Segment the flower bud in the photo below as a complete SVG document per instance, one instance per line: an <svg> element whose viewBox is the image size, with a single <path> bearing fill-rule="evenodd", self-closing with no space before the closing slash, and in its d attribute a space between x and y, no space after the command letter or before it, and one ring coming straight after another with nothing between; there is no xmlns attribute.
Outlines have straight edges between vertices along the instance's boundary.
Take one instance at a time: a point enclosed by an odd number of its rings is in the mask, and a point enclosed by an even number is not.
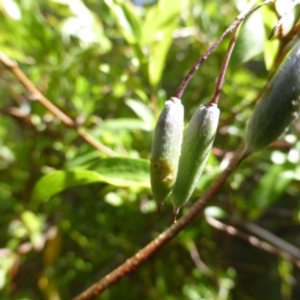
<svg viewBox="0 0 300 300"><path fill-rule="evenodd" d="M278 138L285 130L294 119L299 107L300 85L300 42L298 42L296 46L289 52L265 90L255 108L254 112L247 125L245 140L245 148L241 155L241 160L252 153L257 151L267 146Z"/></svg>
<svg viewBox="0 0 300 300"><path fill-rule="evenodd" d="M204 168L210 153L216 133L219 119L220 112L216 104L207 104L205 105L201 105L193 116L188 125L184 134L182 145L182 152L180 157L177 177L171 195L171 201L173 205L175 219L180 207L186 203L192 194Z"/></svg>
<svg viewBox="0 0 300 300"><path fill-rule="evenodd" d="M184 108L179 99L174 97L170 100L166 101L165 106L158 119L154 135L152 147L150 170L151 178L151 185L154 198L157 204L159 214L161 206L169 195L175 181L177 174L178 164L181 151L182 138L184 125Z"/></svg>

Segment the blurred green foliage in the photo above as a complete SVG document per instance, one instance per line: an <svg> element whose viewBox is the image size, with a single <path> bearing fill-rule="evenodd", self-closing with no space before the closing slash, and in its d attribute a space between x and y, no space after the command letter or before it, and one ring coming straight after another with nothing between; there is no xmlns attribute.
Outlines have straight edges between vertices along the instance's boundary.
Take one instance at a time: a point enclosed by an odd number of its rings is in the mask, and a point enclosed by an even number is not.
<svg viewBox="0 0 300 300"><path fill-rule="evenodd" d="M51 102L87 129L90 134L118 154L116 158L109 158L82 140L73 129L67 127L35 100L7 68L0 65L0 283L0 299L70 299L108 273L150 241L171 224L171 204L166 202L160 219L155 216L155 206L149 186L148 164L155 121L165 100L172 96L193 64L223 32L240 12L246 2L241 0L168 0L150 1L148 6L135 6L130 0L0 0L0 51L18 62L21 69ZM215 299L273 299L300 299L300 271L290 263L210 227L200 216L190 226L135 272L104 292L99 299L186 299L190 300ZM230 178L213 202L224 221L243 220L253 221L299 247L300 198L300 125L295 122L282 142L254 155L244 162ZM229 67L220 100L221 120L212 155L190 203L202 195L226 166L231 152L236 150L243 138L245 125L254 107L254 101L265 84L279 49L279 40L267 41L267 36L278 19L273 5L259 10L244 23ZM182 99L187 123L199 104L209 102L228 43L228 37L201 67L192 80ZM198 268L192 254L194 250L210 270L209 274ZM291 30L290 20L286 30Z"/></svg>

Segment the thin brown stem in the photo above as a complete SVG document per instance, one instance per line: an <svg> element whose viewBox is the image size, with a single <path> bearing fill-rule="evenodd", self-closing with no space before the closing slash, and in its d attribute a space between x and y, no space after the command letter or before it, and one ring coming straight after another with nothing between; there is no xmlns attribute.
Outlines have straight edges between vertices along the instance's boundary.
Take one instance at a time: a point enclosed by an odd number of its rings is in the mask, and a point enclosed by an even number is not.
<svg viewBox="0 0 300 300"><path fill-rule="evenodd" d="M220 176L201 198L193 205L186 215L185 215L165 231L163 232L156 238L117 268L78 296L73 299L76 300L94 299L96 297L109 287L124 277L132 272L145 261L173 238L183 229L193 221L197 215L201 213L206 206L219 191L231 173L235 170L237 161L240 155L240 150L238 150L228 166Z"/></svg>
<svg viewBox="0 0 300 300"><path fill-rule="evenodd" d="M201 258L200 254L194 242L193 241L189 241L191 242L188 242L187 247L191 257L196 267L206 276L214 280L216 279L216 274L205 264Z"/></svg>
<svg viewBox="0 0 300 300"><path fill-rule="evenodd" d="M76 122L74 121L53 104L45 97L22 71L16 62L7 57L4 53L0 52L0 60L6 68L8 68L18 79L23 86L30 92L33 99L38 101L41 104L54 115L62 121L66 125L70 127L75 129L77 132L84 140L95 148L109 156L114 156L115 152L109 148L98 142L97 140L87 133L85 131L83 128L77 126Z"/></svg>
<svg viewBox="0 0 300 300"><path fill-rule="evenodd" d="M211 103L219 104L218 103L218 102L221 91L224 81L225 76L230 59L237 39L238 35L242 23L238 24L236 28L235 28L229 44L228 47L221 69L214 92L214 93L210 102ZM244 15L252 7L252 0L247 6L241 13L240 16Z"/></svg>
<svg viewBox="0 0 300 300"><path fill-rule="evenodd" d="M229 44L228 49L225 56L217 82L214 93L210 102L211 103L218 104L218 102L221 91L223 85L226 72L230 59L232 53L235 45L238 34L240 28L242 23L240 23L235 29Z"/></svg>
<svg viewBox="0 0 300 300"><path fill-rule="evenodd" d="M269 231L261 227L256 224L248 222L240 222L240 226L241 226L245 229L252 234L254 234L258 237L264 240L278 248L288 253L299 260L300 260L300 249L279 237L275 235Z"/></svg>
<svg viewBox="0 0 300 300"><path fill-rule="evenodd" d="M290 13L291 13L295 6L300 4L300 1L298 0L294 0L293 3L289 4L289 8L286 11L280 18L275 26L271 32L268 38L271 39L272 39L277 30L281 27L284 21L288 18Z"/></svg>
<svg viewBox="0 0 300 300"><path fill-rule="evenodd" d="M182 82L177 90L174 95L174 97L181 99L184 92L192 77L198 69L203 62L208 58L211 53L215 50L228 34L232 32L241 22L255 11L261 7L268 4L272 3L276 0L266 0L261 4L251 9L249 9L245 12L244 10L234 21L225 31L217 41L200 57L188 73Z"/></svg>
<svg viewBox="0 0 300 300"><path fill-rule="evenodd" d="M242 231L231 225L228 225L224 223L209 216L204 217L208 223L208 224L217 229L225 232L233 236L236 236L246 241L253 246L263 250L267 252L278 256L291 262L300 269L300 261L298 257L296 257L285 249L280 248L258 238L252 235L250 235Z"/></svg>

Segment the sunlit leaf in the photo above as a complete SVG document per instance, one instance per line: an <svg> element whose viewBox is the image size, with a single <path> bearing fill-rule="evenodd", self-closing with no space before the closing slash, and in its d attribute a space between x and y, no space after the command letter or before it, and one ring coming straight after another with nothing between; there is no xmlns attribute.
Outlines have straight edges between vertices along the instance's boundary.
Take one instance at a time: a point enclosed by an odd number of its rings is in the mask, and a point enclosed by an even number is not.
<svg viewBox="0 0 300 300"><path fill-rule="evenodd" d="M137 15L133 11L132 7L130 7L128 2L118 2L111 0L103 0L110 9L118 26L124 37L129 44L133 44L137 43L138 40L140 35L140 21Z"/></svg>
<svg viewBox="0 0 300 300"><path fill-rule="evenodd" d="M235 69L240 65L259 55L263 53L265 44L265 34L264 25L261 12L258 11L253 14L244 22L243 26L240 31L232 56L232 61L231 63Z"/></svg>
<svg viewBox="0 0 300 300"><path fill-rule="evenodd" d="M102 46L100 50L103 54L104 53L111 49L111 43L105 35L103 29L100 19L87 8L82 1L78 0L74 0L72 1L63 1L67 5L68 5L71 11L73 16L68 18L62 22L61 26L61 30L63 35L65 39L70 39L71 35L77 37L84 45L88 45L92 43L96 43ZM55 1L61 1L57 0Z"/></svg>
<svg viewBox="0 0 300 300"><path fill-rule="evenodd" d="M97 132L107 130L117 131L124 130L131 131L138 130L151 131L152 129L152 125L140 120L131 118L118 118L120 119L107 120L102 123L101 126L93 131L95 133L94 134L98 135Z"/></svg>
<svg viewBox="0 0 300 300"><path fill-rule="evenodd" d="M141 34L141 40L138 42L142 45L148 45L154 43L160 35L162 31L167 30L173 27L174 22L178 21L179 13L183 10L187 3L185 0L172 1L168 0L160 0L157 5L154 6L149 9L146 14L145 20L142 25Z"/></svg>
<svg viewBox="0 0 300 300"><path fill-rule="evenodd" d="M172 33L174 28L170 26L168 30L164 30L160 32L160 36L159 40L155 42L152 46L152 52L150 57L148 75L149 73L149 80L152 86L156 86L159 82L161 79L162 73L165 66L165 59L172 42ZM172 24L175 26L175 23Z"/></svg>
<svg viewBox="0 0 300 300"><path fill-rule="evenodd" d="M145 103L134 99L128 99L126 102L127 105L135 112L137 116L147 124L148 124L152 125L154 121L154 115L152 111L149 106Z"/></svg>
<svg viewBox="0 0 300 300"><path fill-rule="evenodd" d="M99 163L94 165L92 168L104 176L107 182L113 185L126 187L129 186L133 186L150 187L149 171L150 165L148 160L138 159L124 158L120 158L117 157L113 158L109 158L99 161Z"/></svg>
<svg viewBox="0 0 300 300"><path fill-rule="evenodd" d="M68 171L55 171L48 174L44 176L38 181L34 187L31 199L34 203L38 203L46 200L50 197L70 187L89 184L97 182L105 182L105 178L101 175L96 172L92 171L84 170L72 170Z"/></svg>
<svg viewBox="0 0 300 300"><path fill-rule="evenodd" d="M1 1L0 2L0 10L2 10L11 18L15 20L20 20L21 18L21 12L19 6L12 0L3 0Z"/></svg>
<svg viewBox="0 0 300 300"><path fill-rule="evenodd" d="M78 169L66 171L54 171L42 177L36 184L33 190L31 200L35 203L45 201L52 196L68 188L75 186L85 185L93 183L102 182L121 187L137 186L144 187L149 187L149 165L148 161L142 160L123 158L109 158L98 161L100 162L93 166L93 171Z"/></svg>
<svg viewBox="0 0 300 300"><path fill-rule="evenodd" d="M279 41L275 39L270 40L266 41L265 46L264 55L265 63L267 70L272 70L272 67L274 67L274 60L277 54L279 46Z"/></svg>

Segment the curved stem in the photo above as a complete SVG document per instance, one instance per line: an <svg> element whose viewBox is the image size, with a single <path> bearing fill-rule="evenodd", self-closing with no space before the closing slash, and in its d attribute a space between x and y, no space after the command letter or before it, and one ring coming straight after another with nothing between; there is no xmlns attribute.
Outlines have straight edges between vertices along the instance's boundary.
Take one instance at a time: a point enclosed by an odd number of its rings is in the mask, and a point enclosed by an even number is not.
<svg viewBox="0 0 300 300"><path fill-rule="evenodd" d="M75 121L74 121L48 100L37 88L30 80L21 70L16 62L7 57L4 53L0 52L0 60L6 68L7 68L17 77L20 82L31 94L33 99L40 102L43 106L59 119L66 125L76 130L79 136L81 136L87 143L91 145L95 148L109 156L114 156L115 152L109 148L98 142L97 140L87 133L86 133L84 129L78 126Z"/></svg>
<svg viewBox="0 0 300 300"><path fill-rule="evenodd" d="M265 240L262 240L256 237L257 236L250 235L242 231L231 225L228 225L210 216L206 216L205 218L208 224L217 229L223 231L232 236L238 237L246 241L253 246L275 255L292 262L296 267L300 268L299 249L268 232L266 235L266 230L259 228L259 231L263 232L264 236L260 238L265 238ZM258 226L252 224L250 228L249 223L247 229L251 228L251 230L255 226L255 230L258 231ZM276 244L272 244L275 240Z"/></svg>
<svg viewBox="0 0 300 300"><path fill-rule="evenodd" d="M223 85L226 72L230 59L232 53L235 45L238 34L240 28L242 23L240 23L235 29L229 44L228 49L225 56L218 79L216 85L214 93L210 102L212 104L218 104L218 102L221 91Z"/></svg>
<svg viewBox="0 0 300 300"><path fill-rule="evenodd" d="M184 92L186 88L192 77L198 69L203 62L208 58L211 53L215 50L228 34L232 32L241 22L255 11L261 7L268 4L272 3L276 0L266 0L261 4L251 9L248 9L245 13L245 10L236 18L234 22L230 25L216 42L200 57L191 69L182 82L177 90L174 95L174 97L181 99Z"/></svg>

